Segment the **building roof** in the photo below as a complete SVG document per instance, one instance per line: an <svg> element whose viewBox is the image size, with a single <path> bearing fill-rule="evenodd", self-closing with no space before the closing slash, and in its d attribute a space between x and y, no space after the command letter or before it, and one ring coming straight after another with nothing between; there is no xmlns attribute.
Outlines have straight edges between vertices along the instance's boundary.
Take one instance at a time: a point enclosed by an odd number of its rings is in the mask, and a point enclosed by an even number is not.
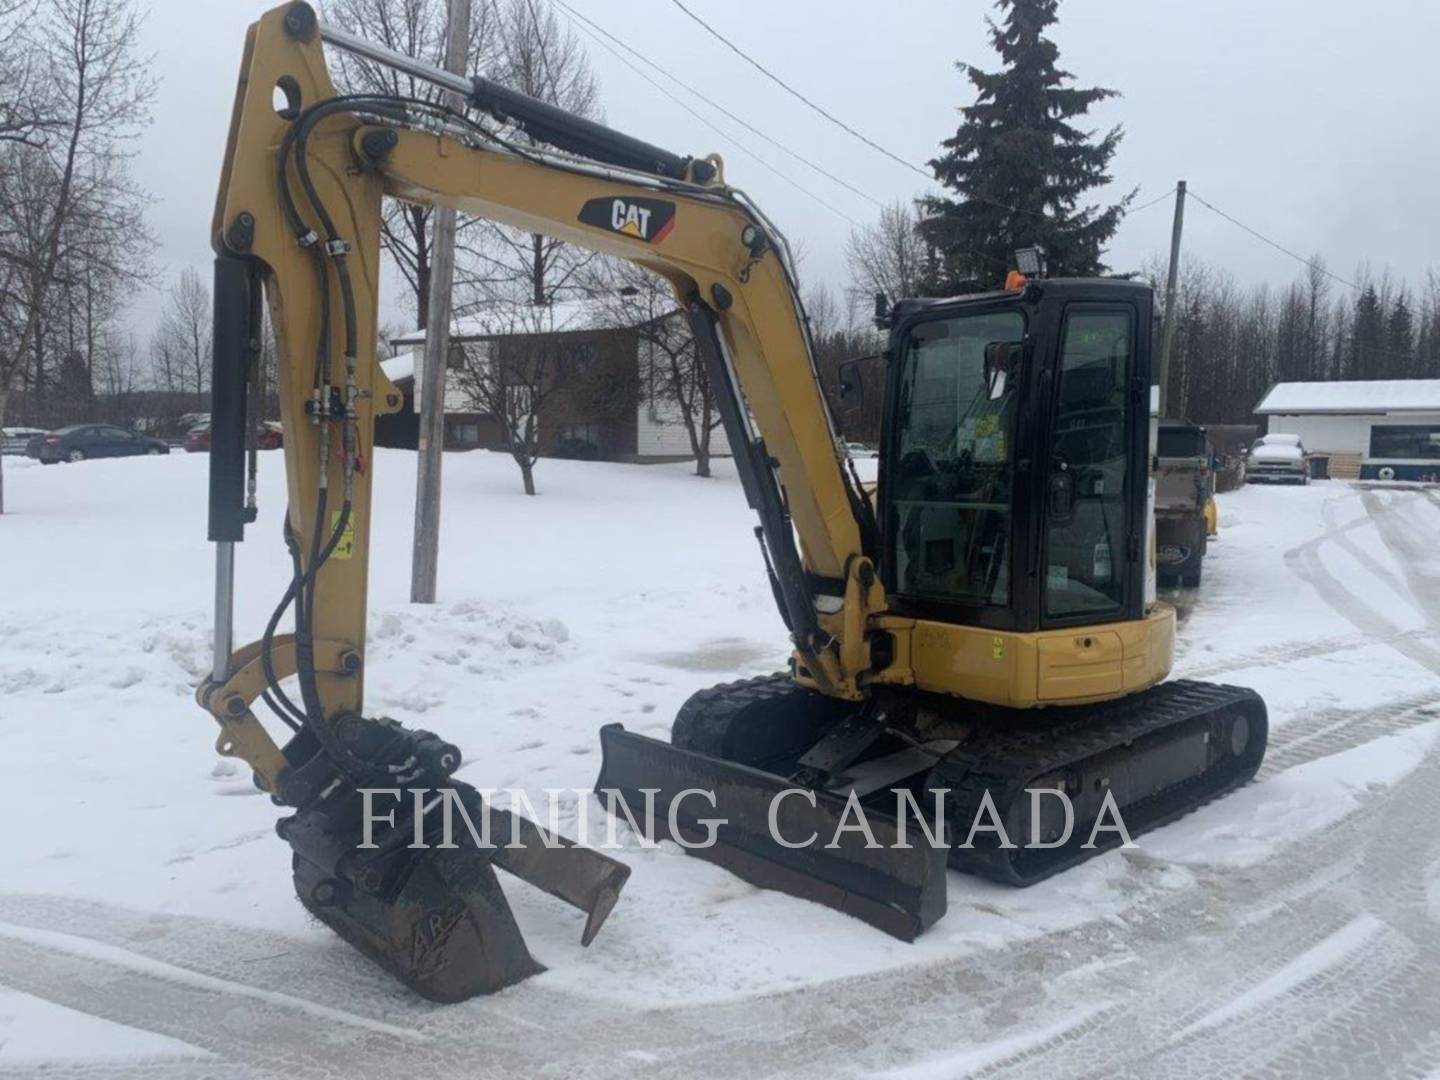
<svg viewBox="0 0 1440 1080"><path fill-rule="evenodd" d="M1288 414L1363 414L1399 412L1440 411L1440 379L1403 379L1391 380L1279 383L1273 386L1254 411L1259 415Z"/></svg>
<svg viewBox="0 0 1440 1080"><path fill-rule="evenodd" d="M451 326L451 339L462 341L537 334L571 333L597 329L618 329L643 325L651 321L652 315L643 300L612 296L600 298L574 298L543 305L502 301L486 305L483 310L454 320ZM426 339L425 330L417 330L392 339L392 344L399 348L423 345Z"/></svg>
<svg viewBox="0 0 1440 1080"><path fill-rule="evenodd" d="M403 380L413 378L416 367L420 360L419 350L406 350L389 359L381 361L380 365L385 374L392 382L397 383Z"/></svg>

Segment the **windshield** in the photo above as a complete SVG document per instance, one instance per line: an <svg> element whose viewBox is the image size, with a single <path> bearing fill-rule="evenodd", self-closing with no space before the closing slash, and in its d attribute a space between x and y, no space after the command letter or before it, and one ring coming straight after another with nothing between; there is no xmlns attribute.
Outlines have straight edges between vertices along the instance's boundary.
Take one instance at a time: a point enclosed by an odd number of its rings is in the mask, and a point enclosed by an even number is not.
<svg viewBox="0 0 1440 1080"><path fill-rule="evenodd" d="M1020 371L1009 371L1004 379L986 380L986 346L1023 343L1026 327L1023 314L1012 309L937 320L913 326L903 347L895 474L890 510L897 533L895 577L898 593L972 604L1003 605L1008 604L1014 425Z"/></svg>

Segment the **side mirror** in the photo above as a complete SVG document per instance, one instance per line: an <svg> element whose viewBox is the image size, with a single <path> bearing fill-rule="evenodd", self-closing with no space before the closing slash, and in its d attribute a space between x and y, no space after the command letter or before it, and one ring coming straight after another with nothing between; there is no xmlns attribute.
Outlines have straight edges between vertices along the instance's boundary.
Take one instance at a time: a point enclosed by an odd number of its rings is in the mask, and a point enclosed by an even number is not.
<svg viewBox="0 0 1440 1080"><path fill-rule="evenodd" d="M875 292L874 297L874 323L878 329L888 329L892 322L891 314L892 308L889 299L884 292Z"/></svg>
<svg viewBox="0 0 1440 1080"><path fill-rule="evenodd" d="M984 348L984 376L989 400L994 401L1004 396L1012 374L1018 376L1024 349L1024 342L990 342Z"/></svg>
<svg viewBox="0 0 1440 1080"><path fill-rule="evenodd" d="M837 366L839 399L852 408L859 408L864 403L864 385L862 367L866 362L874 361L882 359L881 354L872 354L843 361Z"/></svg>

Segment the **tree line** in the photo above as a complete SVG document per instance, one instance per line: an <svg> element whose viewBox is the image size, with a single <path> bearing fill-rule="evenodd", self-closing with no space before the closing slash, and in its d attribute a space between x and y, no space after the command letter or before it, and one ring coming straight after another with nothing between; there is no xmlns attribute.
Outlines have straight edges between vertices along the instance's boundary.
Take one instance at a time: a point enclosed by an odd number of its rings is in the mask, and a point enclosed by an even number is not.
<svg viewBox="0 0 1440 1080"><path fill-rule="evenodd" d="M1230 272L1194 259L1183 261L1177 291L1177 324L1167 391L1172 413L1200 423L1255 423L1254 410L1270 386L1278 382L1428 378L1440 377L1440 276L1432 271L1418 289L1385 273L1376 275L1363 265L1350 284L1331 277L1321 257L1313 257L1298 278L1279 288L1266 284L1240 286ZM1144 272L1164 301L1163 272L1157 259Z"/></svg>

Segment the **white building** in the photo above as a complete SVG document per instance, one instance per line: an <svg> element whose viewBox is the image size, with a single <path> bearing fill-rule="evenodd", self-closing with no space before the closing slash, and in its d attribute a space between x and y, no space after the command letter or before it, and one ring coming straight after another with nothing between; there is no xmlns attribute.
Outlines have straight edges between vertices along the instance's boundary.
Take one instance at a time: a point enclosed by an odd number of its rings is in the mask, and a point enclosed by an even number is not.
<svg viewBox="0 0 1440 1080"><path fill-rule="evenodd" d="M1416 379L1336 382L1295 382L1275 384L1254 411L1267 419L1269 433L1298 434L1307 453L1331 458L1331 476L1382 479L1440 480L1440 379Z"/></svg>

